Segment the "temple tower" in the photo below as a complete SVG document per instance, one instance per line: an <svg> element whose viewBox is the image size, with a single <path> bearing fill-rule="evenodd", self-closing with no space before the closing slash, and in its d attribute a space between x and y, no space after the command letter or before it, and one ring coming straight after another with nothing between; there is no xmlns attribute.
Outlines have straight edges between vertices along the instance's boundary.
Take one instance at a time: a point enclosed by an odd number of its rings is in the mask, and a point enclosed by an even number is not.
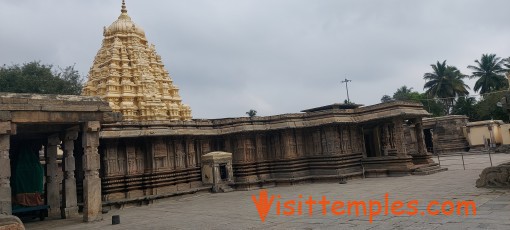
<svg viewBox="0 0 510 230"><path fill-rule="evenodd" d="M88 80L81 94L91 96L99 96L108 101L114 112L122 112L125 121L168 120L191 120L191 110L189 106L182 103L178 87L174 85L161 60L161 56L156 53L155 46L147 41L144 30L133 22L127 13L125 1L122 1L121 15L109 27L104 28L102 45L95 58L88 75Z"/></svg>

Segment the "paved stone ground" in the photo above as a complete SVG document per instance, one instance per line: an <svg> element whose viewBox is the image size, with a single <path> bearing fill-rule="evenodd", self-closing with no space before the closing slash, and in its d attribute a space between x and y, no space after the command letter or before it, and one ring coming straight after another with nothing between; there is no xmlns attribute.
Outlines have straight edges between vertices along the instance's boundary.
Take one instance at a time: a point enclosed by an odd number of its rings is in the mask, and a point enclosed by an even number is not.
<svg viewBox="0 0 510 230"><path fill-rule="evenodd" d="M324 195L330 200L364 200L377 199L383 202L385 193L389 194L390 200L408 201L417 199L419 203L418 208L420 212L426 209L426 204L432 200L444 201L449 200L472 200L476 202L477 208L476 216L432 216L428 215L406 216L375 216L373 223L369 223L367 216L334 216L329 212L327 216L322 216L319 205L314 205L314 215L309 217L304 210L305 215L288 217L282 215L276 216L274 205L265 222L261 222L251 198L252 194L258 195L259 190L216 194L204 193L163 200L148 206L134 207L111 211L104 215L104 221L89 223L82 223L80 218L64 220L35 221L26 223L26 229L199 229L510 229L510 190L484 189L473 186L482 169L472 169L462 170L462 164L459 169L454 167L448 171L426 176L416 176L360 179L350 181L346 184L330 183L320 183L268 188L269 194L281 194L282 200L295 199L302 193L306 198L310 195L317 199ZM497 154L495 163L510 160L510 154ZM121 225L111 225L111 215L120 215Z"/></svg>

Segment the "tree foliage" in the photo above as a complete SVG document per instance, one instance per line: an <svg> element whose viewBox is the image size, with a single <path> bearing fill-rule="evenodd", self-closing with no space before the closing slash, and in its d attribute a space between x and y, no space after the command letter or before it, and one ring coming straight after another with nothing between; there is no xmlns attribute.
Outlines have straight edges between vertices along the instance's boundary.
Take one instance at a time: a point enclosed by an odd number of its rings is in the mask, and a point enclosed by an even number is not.
<svg viewBox="0 0 510 230"><path fill-rule="evenodd" d="M475 92L479 92L483 94L499 90L508 88L508 82L505 75L508 71L504 66L505 60L498 57L494 54L483 54L480 60L475 60L476 66L470 65L467 67L473 71L470 78L478 78L473 88Z"/></svg>
<svg viewBox="0 0 510 230"><path fill-rule="evenodd" d="M393 98L391 96L387 95L383 95L381 99L382 104L383 103L393 101Z"/></svg>
<svg viewBox="0 0 510 230"><path fill-rule="evenodd" d="M446 60L441 63L439 61L435 64L431 65L433 72L425 73L423 77L426 81L424 86L425 92L430 98L443 98L442 101L444 105L444 114L450 114L455 102L455 98L459 96L463 96L469 94L468 90L470 87L464 83L463 79L467 77L467 76L461 73L456 67L447 65L446 66Z"/></svg>
<svg viewBox="0 0 510 230"><path fill-rule="evenodd" d="M83 86L83 78L79 75L78 71L74 69L74 66L70 66L63 68L58 68L55 71L52 65L46 65L36 61L19 65L5 66L0 67L0 92L27 93L50 94L56 94L79 95Z"/></svg>
<svg viewBox="0 0 510 230"><path fill-rule="evenodd" d="M429 98L426 93L421 93L414 91L412 87L410 88L404 85L396 90L392 98L385 94L386 97L383 96L382 101L384 97L384 99L390 101L396 100L405 101L417 102L422 103L425 109L434 116L444 116L444 108L442 103L436 100Z"/></svg>
<svg viewBox="0 0 510 230"><path fill-rule="evenodd" d="M257 113L257 111L252 109L247 112L246 113L250 118L255 117Z"/></svg>
<svg viewBox="0 0 510 230"><path fill-rule="evenodd" d="M478 114L476 108L478 102L477 101L474 97L461 97L457 99L452 111L452 114L457 115L464 115L468 116L471 121L478 120Z"/></svg>

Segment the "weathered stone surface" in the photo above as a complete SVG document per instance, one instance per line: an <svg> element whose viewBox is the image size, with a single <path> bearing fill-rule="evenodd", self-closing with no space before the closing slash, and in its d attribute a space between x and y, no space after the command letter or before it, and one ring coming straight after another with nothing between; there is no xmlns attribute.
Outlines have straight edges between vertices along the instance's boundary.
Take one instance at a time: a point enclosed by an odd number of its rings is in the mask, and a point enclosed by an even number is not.
<svg viewBox="0 0 510 230"><path fill-rule="evenodd" d="M501 145L497 147L493 150L497 153L510 153L510 145Z"/></svg>
<svg viewBox="0 0 510 230"><path fill-rule="evenodd" d="M7 215L11 214L11 190L10 183L11 171L9 155L10 143L10 135L0 135L0 214L7 214Z"/></svg>
<svg viewBox="0 0 510 230"><path fill-rule="evenodd" d="M463 115L450 115L441 117L427 118L423 119L423 128L432 133L433 149L429 149L429 152L433 152L435 154L442 154L447 153L467 151L469 148L469 144L465 136L463 131L463 127L468 123L468 117Z"/></svg>
<svg viewBox="0 0 510 230"><path fill-rule="evenodd" d="M23 224L19 218L15 216L0 214L0 230L25 230L25 228Z"/></svg>
<svg viewBox="0 0 510 230"><path fill-rule="evenodd" d="M212 185L212 192L229 192L234 190L228 185L234 182L233 170L232 165L232 153L222 152L217 151L208 153L202 156L202 182L206 185ZM222 169L224 174L223 176L226 178L222 178Z"/></svg>
<svg viewBox="0 0 510 230"><path fill-rule="evenodd" d="M83 171L85 175L83 182L84 204L83 213L83 221L88 222L102 220L102 216L101 209L102 211L101 186L101 179L99 178L100 158L98 153L99 137L98 133L99 127L99 122L88 122L83 125L82 142L84 152L82 160L83 162Z"/></svg>
<svg viewBox="0 0 510 230"><path fill-rule="evenodd" d="M489 167L483 170L481 174L479 179L477 179L476 184L477 187L485 187L506 188L510 188L510 161L509 163L505 163L497 166Z"/></svg>
<svg viewBox="0 0 510 230"><path fill-rule="evenodd" d="M58 135L53 135L47 138L46 155L46 176L47 198L47 204L50 206L48 215L51 217L60 217L61 215L60 188L59 187L61 183L58 173L59 168L57 164L57 152L58 146L60 142Z"/></svg>

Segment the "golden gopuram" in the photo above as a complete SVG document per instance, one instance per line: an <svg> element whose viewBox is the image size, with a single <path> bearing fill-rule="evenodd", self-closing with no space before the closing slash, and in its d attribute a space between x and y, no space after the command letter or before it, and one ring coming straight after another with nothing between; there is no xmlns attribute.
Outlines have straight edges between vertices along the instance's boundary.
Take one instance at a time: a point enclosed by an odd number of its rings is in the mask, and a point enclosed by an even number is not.
<svg viewBox="0 0 510 230"><path fill-rule="evenodd" d="M95 58L88 75L88 81L85 86L82 94L88 96L99 96L108 101L113 111L122 113L125 121L168 120L191 120L191 110L189 106L182 103L178 87L174 85L161 60L161 56L156 53L155 46L147 41L144 30L133 22L127 12L124 0L122 4L121 14L116 21L109 26L104 28L102 45Z"/></svg>

